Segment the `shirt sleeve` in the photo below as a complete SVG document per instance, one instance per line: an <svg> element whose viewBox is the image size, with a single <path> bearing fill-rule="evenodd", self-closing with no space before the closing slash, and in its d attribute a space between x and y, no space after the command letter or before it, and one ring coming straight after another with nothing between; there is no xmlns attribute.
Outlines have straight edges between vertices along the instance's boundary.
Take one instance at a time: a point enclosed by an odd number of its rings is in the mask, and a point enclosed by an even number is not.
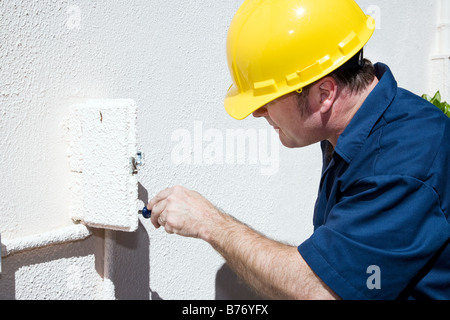
<svg viewBox="0 0 450 320"><path fill-rule="evenodd" d="M440 207L439 197L433 189L415 178L406 176L376 176L357 181L341 193L340 198L330 212L325 223L314 231L313 235L298 247L300 254L316 274L337 294L344 299L395 299L419 276L420 272L445 243L449 237L449 226L445 216Z"/></svg>

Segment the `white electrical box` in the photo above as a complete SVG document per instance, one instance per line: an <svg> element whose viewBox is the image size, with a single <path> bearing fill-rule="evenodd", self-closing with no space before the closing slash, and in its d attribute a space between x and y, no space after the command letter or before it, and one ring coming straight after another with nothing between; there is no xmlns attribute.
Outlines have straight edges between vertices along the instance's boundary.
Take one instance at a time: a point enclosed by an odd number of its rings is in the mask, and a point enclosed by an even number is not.
<svg viewBox="0 0 450 320"><path fill-rule="evenodd" d="M138 224L138 189L136 165L138 155L136 139L137 108L134 100L118 99L107 99L103 100L89 100L71 107L69 121L69 159L72 178L71 188L72 196L72 219L92 227L124 231L136 231Z"/></svg>

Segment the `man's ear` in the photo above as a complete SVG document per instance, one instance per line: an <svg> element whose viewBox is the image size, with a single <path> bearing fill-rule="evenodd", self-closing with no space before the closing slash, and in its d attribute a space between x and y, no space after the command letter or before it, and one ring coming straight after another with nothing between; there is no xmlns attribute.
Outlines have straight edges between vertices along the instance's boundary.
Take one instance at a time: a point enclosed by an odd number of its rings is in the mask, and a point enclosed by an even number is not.
<svg viewBox="0 0 450 320"><path fill-rule="evenodd" d="M336 81L333 77L329 76L319 80L318 86L319 92L319 96L320 112L324 114L330 111L336 99L338 90L338 86Z"/></svg>

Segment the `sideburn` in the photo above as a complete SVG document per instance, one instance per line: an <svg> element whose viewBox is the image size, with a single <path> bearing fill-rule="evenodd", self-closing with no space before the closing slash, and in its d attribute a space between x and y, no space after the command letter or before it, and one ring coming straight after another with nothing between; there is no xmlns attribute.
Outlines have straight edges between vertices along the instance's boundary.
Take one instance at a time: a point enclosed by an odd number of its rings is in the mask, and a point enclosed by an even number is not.
<svg viewBox="0 0 450 320"><path fill-rule="evenodd" d="M299 112L302 117L311 115L311 107L307 97L308 97L309 89L310 88L305 87L301 93L297 94L297 104Z"/></svg>

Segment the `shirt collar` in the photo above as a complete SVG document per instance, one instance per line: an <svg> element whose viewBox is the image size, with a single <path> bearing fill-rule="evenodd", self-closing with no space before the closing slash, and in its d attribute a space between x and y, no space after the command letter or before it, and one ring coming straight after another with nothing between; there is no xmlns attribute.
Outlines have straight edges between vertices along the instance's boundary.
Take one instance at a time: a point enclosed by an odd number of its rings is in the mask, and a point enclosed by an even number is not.
<svg viewBox="0 0 450 320"><path fill-rule="evenodd" d="M376 75L379 80L379 82L366 99L338 139L335 150L347 163L351 162L353 158L360 150L375 125L395 97L397 90L397 83L391 71L387 65L378 62L375 66Z"/></svg>

